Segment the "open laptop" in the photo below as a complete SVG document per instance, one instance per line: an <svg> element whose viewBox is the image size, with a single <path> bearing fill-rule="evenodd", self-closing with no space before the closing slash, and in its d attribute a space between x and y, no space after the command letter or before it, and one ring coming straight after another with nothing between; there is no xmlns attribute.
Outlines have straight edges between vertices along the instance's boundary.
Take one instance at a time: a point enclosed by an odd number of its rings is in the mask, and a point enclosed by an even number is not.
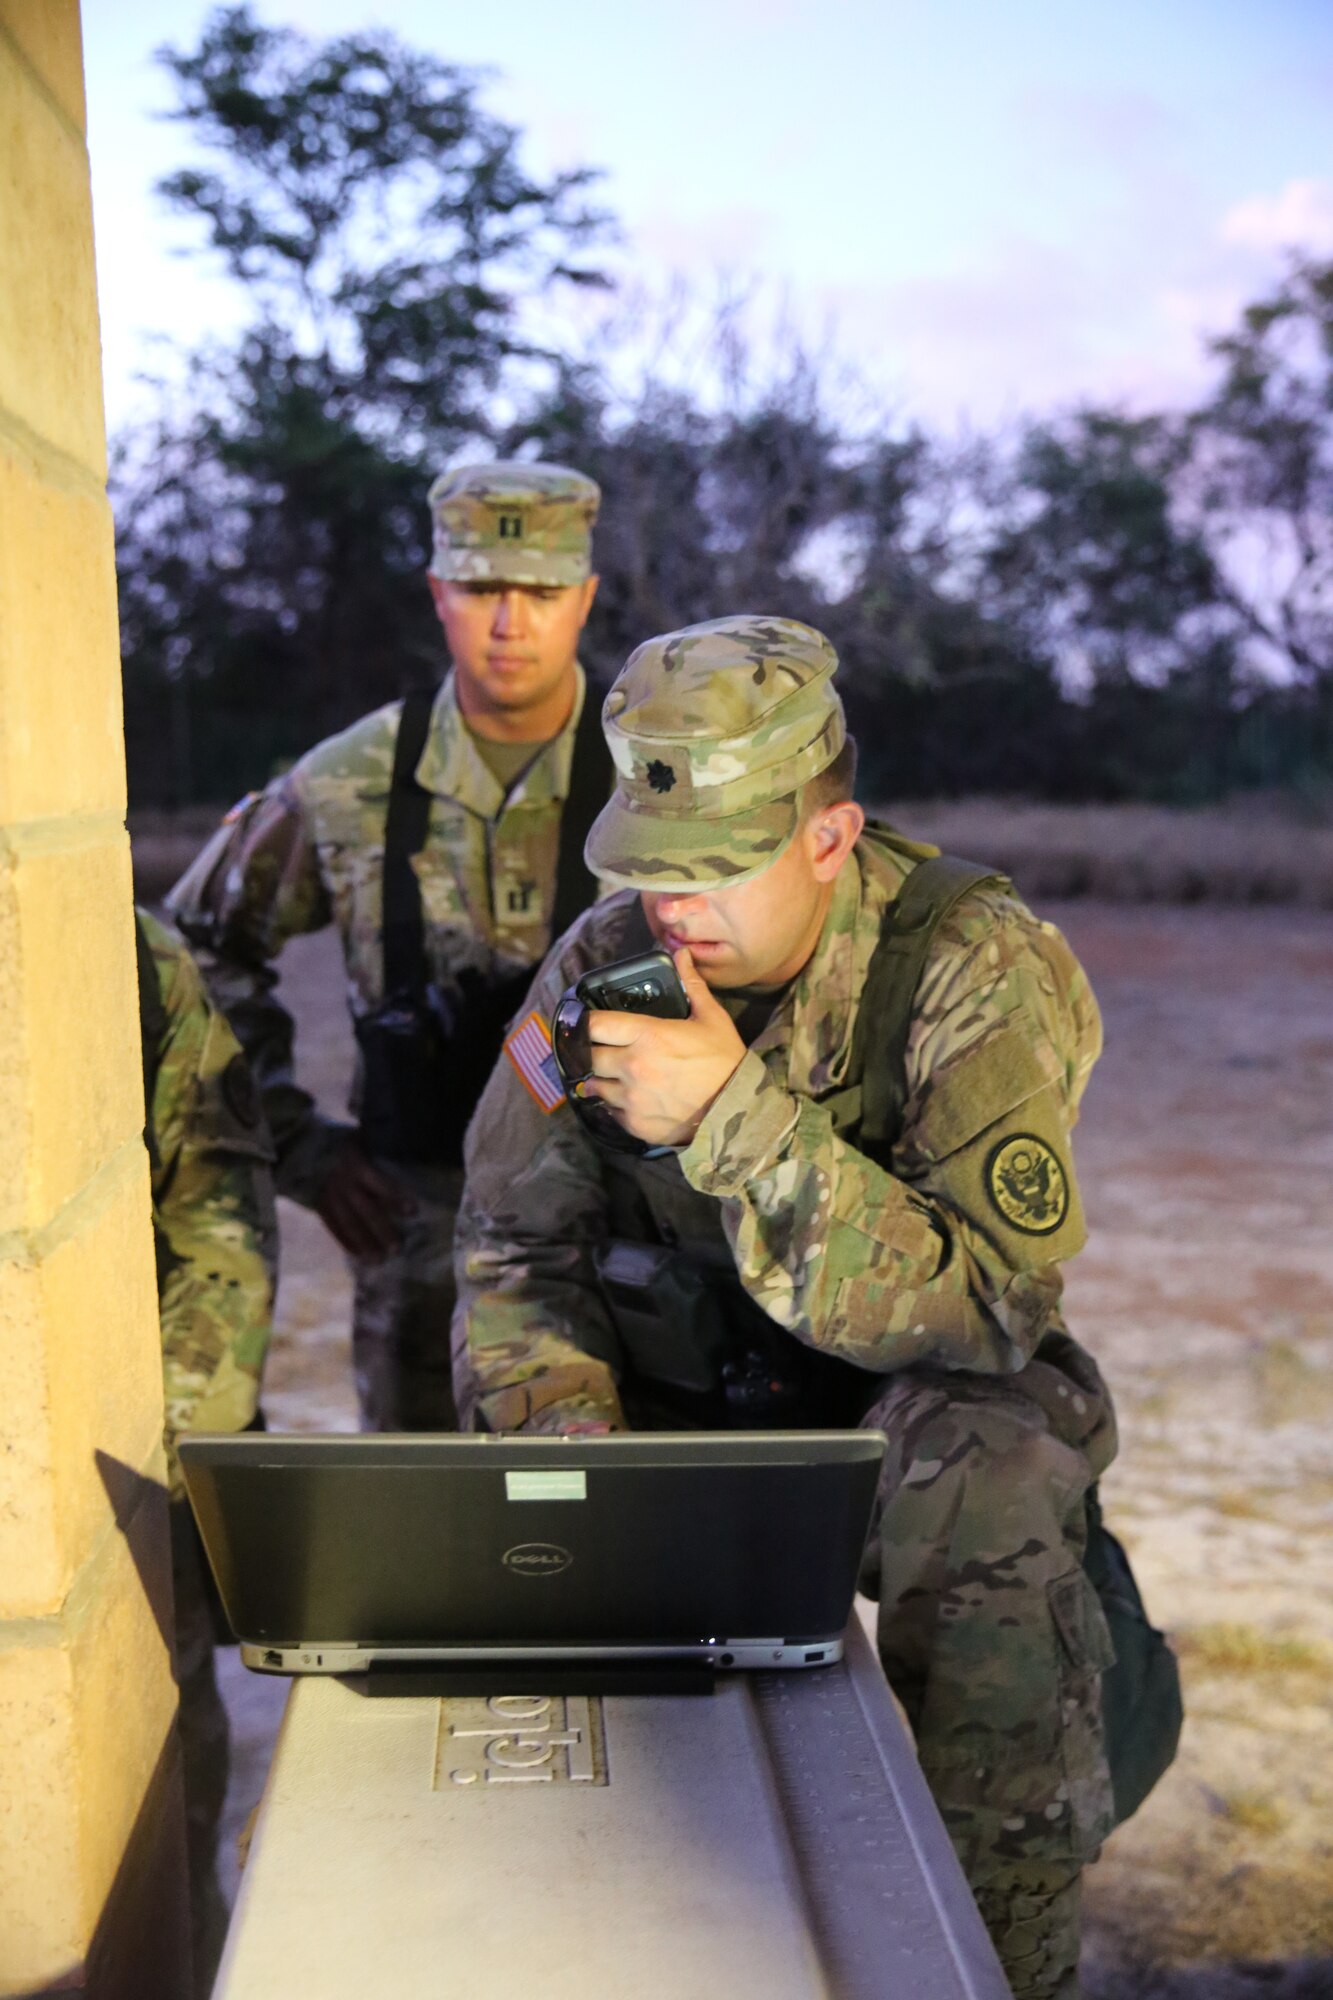
<svg viewBox="0 0 1333 2000"><path fill-rule="evenodd" d="M810 1667L839 1659L886 1440L876 1430L653 1435L597 1437L193 1435L179 1440L186 1483L224 1606L249 1667L286 1674L524 1662L691 1663L706 1669Z"/></svg>

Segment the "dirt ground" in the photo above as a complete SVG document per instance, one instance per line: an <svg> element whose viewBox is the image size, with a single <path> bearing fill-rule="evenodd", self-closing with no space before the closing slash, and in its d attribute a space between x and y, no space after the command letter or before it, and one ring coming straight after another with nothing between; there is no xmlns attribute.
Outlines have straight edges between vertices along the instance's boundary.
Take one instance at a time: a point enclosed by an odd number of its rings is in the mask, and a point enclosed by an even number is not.
<svg viewBox="0 0 1333 2000"><path fill-rule="evenodd" d="M1136 1818L1116 1834L1089 1878L1085 1978L1088 2000L1305 2000L1333 1995L1333 1463L1328 1442L1333 1383L1333 929L1320 912L1280 909L1131 907L1081 901L1042 909L1061 924L1090 971L1106 1017L1107 1051L1090 1088L1075 1146L1092 1239L1068 1276L1070 1324L1099 1358L1118 1396L1123 1447L1102 1491L1109 1520L1130 1548L1153 1617L1174 1635L1184 1670L1188 1715L1180 1760ZM274 1428L354 1428L346 1330L349 1288L338 1255L313 1218L285 1204L284 1275L266 1402ZM327 937L289 947L283 985L298 1016L305 1077L332 1109L340 1105L348 1057L341 970ZM238 1732L232 1823L258 1796L283 1692L240 1671L223 1655Z"/></svg>

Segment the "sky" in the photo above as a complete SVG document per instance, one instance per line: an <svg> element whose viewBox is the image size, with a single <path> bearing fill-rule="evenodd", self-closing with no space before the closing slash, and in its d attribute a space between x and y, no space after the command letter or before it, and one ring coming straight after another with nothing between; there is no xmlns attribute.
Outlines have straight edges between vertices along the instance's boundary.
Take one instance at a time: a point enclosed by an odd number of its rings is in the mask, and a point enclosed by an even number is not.
<svg viewBox="0 0 1333 2000"><path fill-rule="evenodd" d="M1326 0L694 0L663 6L612 0L515 0L467 9L400 0L259 0L259 19L321 36L372 26L451 61L493 69L485 104L525 132L527 159L540 172L582 164L605 170L601 195L625 230L618 268L653 292L675 281L707 297L723 275L754 282L813 338L828 338L876 392L905 414L937 426L986 425L1084 398L1143 406L1184 401L1208 380L1203 341L1277 280L1290 247L1333 257L1333 6ZM172 88L152 57L163 41L190 48L209 9L190 0L84 0L85 57L108 413L113 430L147 405L136 378L162 364L163 340L184 345L237 324L245 307L198 250L198 236L153 198L152 182L184 160L185 135L164 118Z"/></svg>

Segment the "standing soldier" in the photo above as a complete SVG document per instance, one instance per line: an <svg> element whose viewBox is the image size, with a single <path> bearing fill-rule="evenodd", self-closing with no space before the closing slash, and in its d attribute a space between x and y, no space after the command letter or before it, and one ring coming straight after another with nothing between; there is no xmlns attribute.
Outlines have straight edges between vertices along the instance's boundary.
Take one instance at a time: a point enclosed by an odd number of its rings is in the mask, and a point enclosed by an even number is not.
<svg viewBox="0 0 1333 2000"><path fill-rule="evenodd" d="M879 1601L879 1654L915 1729L920 1759L1016 1994L1030 2000L1077 1992L1079 1875L1112 1824L1099 1682L1110 1657L1107 1622L1084 1568L1091 1490L1116 1450L1113 1408L1094 1362L1063 1327L1061 1265L1085 1240L1068 1138L1101 1035L1088 981L1058 931L1036 920L1004 880L864 823L828 642L805 625L737 616L654 639L633 653L603 707L618 782L588 844L589 863L618 891L590 910L546 962L482 1099L468 1140L468 1190L459 1224L459 1404L494 1431L571 1432L643 1427L871 1424L890 1440L863 1584ZM561 992L588 970L657 942L672 951L691 1005L688 1020L598 1010L587 1017L589 1065L571 1104L546 1052Z"/></svg>
<svg viewBox="0 0 1333 2000"><path fill-rule="evenodd" d="M589 545L600 495L592 480L560 466L501 462L444 474L430 489L435 549L428 579L453 665L442 686L390 704L315 747L291 771L234 810L168 899L254 1065L277 1148L277 1189L316 1211L351 1258L355 1281L353 1351L363 1419L371 1429L452 1430L456 1424L446 1337L454 1298L451 1255L465 1125L536 963L596 891L582 858L583 839L610 786L609 764L576 650L596 590ZM338 925L359 1054L354 1127L325 1119L292 1077L293 1021L273 996L275 959L291 935Z"/></svg>
<svg viewBox="0 0 1333 2000"><path fill-rule="evenodd" d="M165 1422L175 1618L175 1658L185 1790L192 1929L197 1991L206 1991L225 1935L226 1912L216 1877L217 1838L228 1773L228 1723L214 1673L214 1624L204 1559L184 1490L174 1444L188 1429L242 1431L256 1419L261 1372L271 1330L276 1234L269 1142L256 1087L236 1039L209 998L197 969L177 935L147 913L136 909L141 1034L145 1089L145 1138L149 1154L165 1391Z"/></svg>

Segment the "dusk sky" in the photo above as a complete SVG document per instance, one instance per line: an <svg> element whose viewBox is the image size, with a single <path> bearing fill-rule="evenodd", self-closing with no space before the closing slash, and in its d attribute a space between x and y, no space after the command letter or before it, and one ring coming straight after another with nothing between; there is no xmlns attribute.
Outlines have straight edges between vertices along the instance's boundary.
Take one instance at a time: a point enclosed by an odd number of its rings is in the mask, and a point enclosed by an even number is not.
<svg viewBox="0 0 1333 2000"><path fill-rule="evenodd" d="M602 197L626 230L619 268L655 287L677 274L706 294L720 271L759 278L814 335L835 325L838 345L885 397L931 422L986 421L1073 398L1180 399L1204 379L1200 341L1279 274L1288 244L1333 256L1333 4L1320 0L943 0L678 0L668 8L587 0L449 9L421 0L264 0L260 19L322 35L372 25L449 60L495 68L484 102L527 133L528 159L539 171L581 163L605 169ZM152 180L183 161L184 133L158 118L172 94L151 53L164 40L191 47L209 9L183 0L84 0L84 31L109 422L114 426L135 406L134 374L154 365L153 334L192 344L210 327L232 324L239 308L204 256L173 257L199 239L152 198Z"/></svg>

